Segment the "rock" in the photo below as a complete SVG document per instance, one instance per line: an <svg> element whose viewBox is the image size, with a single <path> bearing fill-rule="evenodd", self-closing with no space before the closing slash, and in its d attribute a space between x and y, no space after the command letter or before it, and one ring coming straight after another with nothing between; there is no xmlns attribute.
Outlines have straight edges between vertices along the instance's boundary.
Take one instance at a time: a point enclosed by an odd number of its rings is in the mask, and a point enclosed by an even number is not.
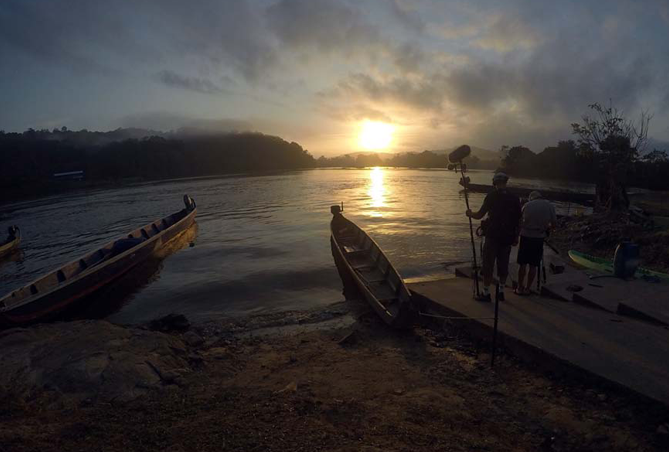
<svg viewBox="0 0 669 452"><path fill-rule="evenodd" d="M669 422L661 425L657 428L656 432L658 435L666 437L669 436Z"/></svg>
<svg viewBox="0 0 669 452"><path fill-rule="evenodd" d="M85 401L89 403L131 400L165 384L165 376L176 370L175 379L190 371L186 348L179 338L161 333L137 328L126 328L103 321L88 320L39 325L29 329L16 329L7 331L0 335L0 369L0 387L4 387L21 399L44 392L59 394L59 402L66 406L76 405Z"/></svg>
<svg viewBox="0 0 669 452"><path fill-rule="evenodd" d="M213 359L218 360L229 359L232 355L228 349L224 347L214 347L201 354L206 359ZM261 367L265 367L263 364Z"/></svg>
<svg viewBox="0 0 669 452"><path fill-rule="evenodd" d="M189 332L184 333L182 337L185 342L190 346L193 347L197 347L201 345L205 342L203 338L199 335L196 333L192 331L187 331Z"/></svg>
<svg viewBox="0 0 669 452"><path fill-rule="evenodd" d="M396 389L392 392L396 395L403 395L405 391L401 389Z"/></svg>
<svg viewBox="0 0 669 452"><path fill-rule="evenodd" d="M180 331L187 331L190 327L190 323L184 315L180 314L170 314L159 319L152 320L148 326L150 330L157 331L165 332Z"/></svg>
<svg viewBox="0 0 669 452"><path fill-rule="evenodd" d="M276 393L284 393L288 392L293 393L297 391L297 383L294 381L290 383L285 387L281 390L280 390Z"/></svg>
<svg viewBox="0 0 669 452"><path fill-rule="evenodd" d="M356 331L357 330L353 330L348 333L342 338L338 341L338 345L343 346L348 346L356 344L358 341L358 335Z"/></svg>
<svg viewBox="0 0 669 452"><path fill-rule="evenodd" d="M599 401L605 402L607 400L607 396L604 394L598 394L597 397Z"/></svg>

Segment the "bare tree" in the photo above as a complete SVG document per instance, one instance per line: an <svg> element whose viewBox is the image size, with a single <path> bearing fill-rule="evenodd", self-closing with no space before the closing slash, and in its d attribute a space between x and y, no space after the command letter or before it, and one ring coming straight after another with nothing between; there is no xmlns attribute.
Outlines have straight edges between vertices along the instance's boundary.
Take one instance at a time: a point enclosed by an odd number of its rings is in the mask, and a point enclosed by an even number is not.
<svg viewBox="0 0 669 452"><path fill-rule="evenodd" d="M597 159L599 171L596 187L596 208L603 210L614 211L626 210L629 206L626 190L627 175L647 143L647 136L649 123L652 117L648 112L642 112L638 123L624 117L624 113L611 104L607 108L595 103L587 106L596 113L593 117L583 116L583 124L573 123L572 127L584 152L590 152Z"/></svg>

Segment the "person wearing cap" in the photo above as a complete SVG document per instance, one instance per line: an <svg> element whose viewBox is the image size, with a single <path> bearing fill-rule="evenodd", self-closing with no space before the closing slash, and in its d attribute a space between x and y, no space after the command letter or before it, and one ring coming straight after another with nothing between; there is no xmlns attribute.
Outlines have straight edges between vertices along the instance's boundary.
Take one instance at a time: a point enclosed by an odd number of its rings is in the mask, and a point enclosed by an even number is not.
<svg viewBox="0 0 669 452"><path fill-rule="evenodd" d="M517 261L519 265L518 278L518 285L515 292L520 295L528 295L537 273L543 254L544 241L550 231L557 223L557 218L554 206L547 200L543 199L541 193L537 191L532 191L529 196L529 201L522 207L522 214L520 240ZM527 282L525 285L525 277L527 273ZM526 270L529 265L529 272Z"/></svg>
<svg viewBox="0 0 669 452"><path fill-rule="evenodd" d="M518 239L521 210L519 198L511 193L507 189L508 176L502 172L496 172L493 177L493 185L496 189L485 197L483 204L478 212L466 211L467 216L476 219L481 219L487 214L488 218L485 222L484 232L485 238L482 255L483 291L475 298L479 301L491 302L490 287L493 276L493 268L497 263L497 272L500 284L499 300L504 302L504 287L508 276L509 262L511 247L518 244Z"/></svg>

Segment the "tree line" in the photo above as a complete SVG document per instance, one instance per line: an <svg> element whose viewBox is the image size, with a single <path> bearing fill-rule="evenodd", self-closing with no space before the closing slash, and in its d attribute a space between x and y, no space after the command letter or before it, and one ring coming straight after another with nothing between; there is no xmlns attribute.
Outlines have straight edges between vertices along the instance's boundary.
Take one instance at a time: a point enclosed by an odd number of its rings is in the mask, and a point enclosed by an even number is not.
<svg viewBox="0 0 669 452"><path fill-rule="evenodd" d="M593 183L608 197L611 191L628 187L646 188L652 190L669 190L669 156L666 151L655 149L650 152L644 152L649 117L642 116L635 129L634 124L613 107L603 107L597 103L589 106L598 115L593 118L585 116L583 124L575 123L571 125L578 140L565 140L536 154L524 146L502 146L500 152L503 156L502 166L507 173L515 176L546 179L561 179Z"/></svg>
<svg viewBox="0 0 669 452"><path fill-rule="evenodd" d="M358 168L378 166L412 168L447 168L449 164L448 155L425 150L419 153L412 152L397 154L384 158L377 154L366 154L350 155L350 154L329 158L322 156L316 162L318 167L339 167ZM499 166L499 162L491 160L482 160L475 156L471 155L465 160L470 169L487 169L494 170Z"/></svg>
<svg viewBox="0 0 669 452"><path fill-rule="evenodd" d="M315 159L296 142L288 142L278 137L255 133L233 133L180 137L156 135L142 138L129 138L114 142L113 137L123 137L129 134L116 131L104 133L83 131L73 132L62 129L36 131L30 129L22 133L0 133L0 186L3 198L24 194L40 194L44 192L55 191L67 184L54 180L54 174L75 171L84 171L86 185L137 179L151 180L212 175L230 173L310 168L316 166ZM130 130L130 134L140 134L139 130Z"/></svg>
<svg viewBox="0 0 669 452"><path fill-rule="evenodd" d="M559 179L597 184L602 178L607 179L608 171L603 166L602 157L587 147L583 146L572 140L561 141L555 146L550 146L538 153L532 152L529 148L522 146L503 146L501 150L505 155L502 161L502 166L508 174L519 177L549 179ZM654 190L669 190L669 156L666 151L654 150L628 161L617 171L625 173L617 177L625 186L643 188Z"/></svg>

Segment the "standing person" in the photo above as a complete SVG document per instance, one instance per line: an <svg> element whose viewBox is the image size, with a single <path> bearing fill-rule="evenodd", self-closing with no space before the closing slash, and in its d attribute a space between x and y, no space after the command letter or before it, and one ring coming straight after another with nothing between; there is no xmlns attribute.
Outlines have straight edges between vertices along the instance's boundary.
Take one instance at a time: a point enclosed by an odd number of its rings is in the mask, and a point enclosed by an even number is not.
<svg viewBox="0 0 669 452"><path fill-rule="evenodd" d="M529 196L529 201L522 207L522 215L520 241L517 262L519 264L518 285L515 291L518 295L528 295L537 273L543 254L544 241L550 231L557 223L557 218L554 206L547 200L543 199L541 193L537 191L532 191ZM527 272L527 285L523 284ZM526 271L529 264L529 272Z"/></svg>
<svg viewBox="0 0 669 452"><path fill-rule="evenodd" d="M482 254L483 292L476 297L477 301L491 302L490 287L492 281L494 264L497 263L497 272L500 284L499 301L505 301L504 288L508 274L509 262L511 247L518 244L519 223L521 216L520 199L507 191L507 183L509 178L504 172L496 172L493 177L493 185L496 189L487 195L479 212L466 211L467 216L476 219L481 219L487 214L488 218L485 222L484 232L485 236L485 241Z"/></svg>

